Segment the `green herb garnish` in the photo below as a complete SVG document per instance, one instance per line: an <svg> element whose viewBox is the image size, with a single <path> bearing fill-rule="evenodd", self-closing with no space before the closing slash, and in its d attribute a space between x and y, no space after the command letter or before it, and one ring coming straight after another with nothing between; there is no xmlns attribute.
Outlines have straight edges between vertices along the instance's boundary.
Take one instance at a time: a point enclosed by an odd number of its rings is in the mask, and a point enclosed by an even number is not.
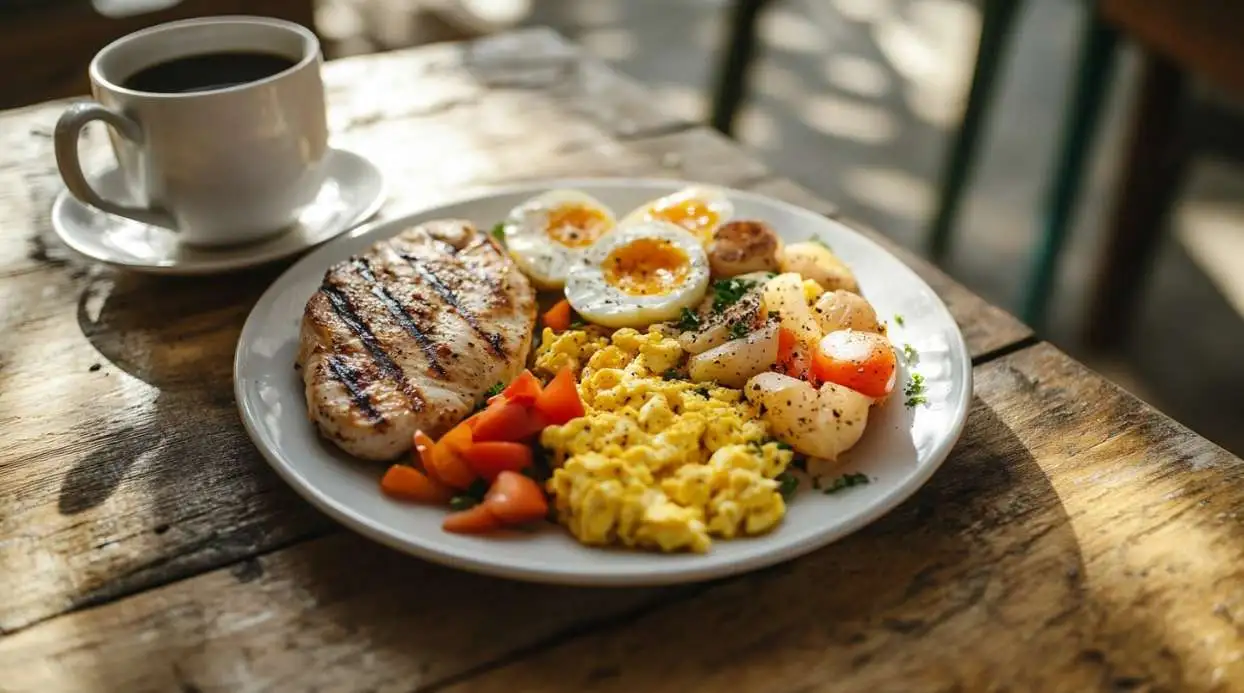
<svg viewBox="0 0 1244 693"><path fill-rule="evenodd" d="M797 489L799 484L798 478L788 472L784 472L777 476L775 480L779 482L779 492L785 500L792 497Z"/></svg>
<svg viewBox="0 0 1244 693"><path fill-rule="evenodd" d="M850 473L838 477L821 489L824 494L832 494L856 486L864 485L870 483L870 479L867 475L860 473Z"/></svg>
<svg viewBox="0 0 1244 693"><path fill-rule="evenodd" d="M820 245L828 250L832 251L832 247L828 243L818 236L813 236L808 239L809 242L814 243Z"/></svg>
<svg viewBox="0 0 1244 693"><path fill-rule="evenodd" d="M751 331L749 326L742 320L731 325L729 331L733 338L737 339L746 337Z"/></svg>
<svg viewBox="0 0 1244 693"><path fill-rule="evenodd" d="M504 389L504 383L498 382L492 386L485 392L485 396L490 398L491 397L501 394Z"/></svg>
<svg viewBox="0 0 1244 693"><path fill-rule="evenodd" d="M493 237L504 246L506 245L505 232L504 233L505 225L503 222L498 222L491 228L490 235Z"/></svg>
<svg viewBox="0 0 1244 693"><path fill-rule="evenodd" d="M914 364L918 362L919 356L916 350L909 343L903 344L903 353L905 360L908 364Z"/></svg>
<svg viewBox="0 0 1244 693"><path fill-rule="evenodd" d="M678 328L684 331L693 331L699 329L701 322L699 316L693 311L688 308L683 308L681 314L680 320L678 324Z"/></svg>
<svg viewBox="0 0 1244 693"><path fill-rule="evenodd" d="M665 371L662 375L663 379L668 381L673 380L677 380L681 378L681 376L678 371L674 368L670 368Z"/></svg>
<svg viewBox="0 0 1244 693"><path fill-rule="evenodd" d="M923 375L914 371L910 376L909 380L904 389L904 393L907 397L905 405L909 407L913 407L922 404L927 404L928 401L925 395L925 380Z"/></svg>
<svg viewBox="0 0 1244 693"><path fill-rule="evenodd" d="M738 301L755 286L755 282L738 278L730 278L716 281L712 287L714 295L713 304L713 312L720 312Z"/></svg>
<svg viewBox="0 0 1244 693"><path fill-rule="evenodd" d="M900 314L895 314L893 317L894 322L900 327L904 326L905 322L903 316Z"/></svg>
<svg viewBox="0 0 1244 693"><path fill-rule="evenodd" d="M478 504L481 500L465 494L454 496L450 501L450 507L452 510L459 511L470 509Z"/></svg>
<svg viewBox="0 0 1244 693"><path fill-rule="evenodd" d="M710 391L707 386L703 386L696 389L697 394L706 399L709 399L710 395Z"/></svg>
<svg viewBox="0 0 1244 693"><path fill-rule="evenodd" d="M792 446L781 441L775 441L777 446L779 450L793 450Z"/></svg>
<svg viewBox="0 0 1244 693"><path fill-rule="evenodd" d="M571 321L569 328L575 330L579 330L583 329L587 326L586 322L580 319L576 319Z"/></svg>

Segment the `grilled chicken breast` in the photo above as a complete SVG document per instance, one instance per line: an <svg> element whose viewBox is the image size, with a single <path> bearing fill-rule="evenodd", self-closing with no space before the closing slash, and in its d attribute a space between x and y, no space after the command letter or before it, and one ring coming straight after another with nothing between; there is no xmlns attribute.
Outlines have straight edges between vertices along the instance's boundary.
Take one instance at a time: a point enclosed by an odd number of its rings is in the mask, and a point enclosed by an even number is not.
<svg viewBox="0 0 1244 693"><path fill-rule="evenodd" d="M323 434L351 455L371 460L391 460L412 447L412 433L420 429L436 438L469 414L491 386L511 380L524 366L531 344L537 306L533 289L497 242L465 221L445 220L421 224L327 270L321 288L308 300L302 323L297 366L302 371L309 415Z"/></svg>

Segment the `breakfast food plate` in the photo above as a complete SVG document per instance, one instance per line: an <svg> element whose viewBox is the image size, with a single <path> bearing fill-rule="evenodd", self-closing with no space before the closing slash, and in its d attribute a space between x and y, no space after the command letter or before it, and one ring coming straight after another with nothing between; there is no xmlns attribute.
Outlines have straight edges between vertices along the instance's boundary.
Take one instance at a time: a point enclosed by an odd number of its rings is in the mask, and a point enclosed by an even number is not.
<svg viewBox="0 0 1244 693"><path fill-rule="evenodd" d="M962 431L971 397L971 364L964 340L946 307L913 271L869 239L826 217L761 195L664 180L552 180L496 190L354 230L310 253L282 275L257 302L241 334L235 361L235 391L244 425L262 454L297 492L344 525L392 547L446 565L511 578L580 585L651 585L703 580L769 566L824 546L878 519L921 487L941 464ZM445 508L408 501L411 487L389 483L390 473L476 497L451 517L507 518L505 479L537 487L520 473L494 470L487 496L472 490L482 480L456 476L463 457L478 471L479 452L518 445L486 433L506 410L543 418L521 443L548 455L550 469L540 478L559 523L541 521L483 534L447 518ZM833 358L859 342L886 345L884 360L845 370ZM530 240L529 219L556 217L566 254ZM715 473L737 496L698 496L682 468ZM659 219L660 203L690 191L703 191L681 207L680 232ZM578 378L574 407L545 406L546 396ZM540 327L528 281L564 294L570 304L542 299ZM796 369L800 347L779 346L801 330L809 331L807 366ZM732 234L748 238L748 250L731 256L712 244ZM869 319L818 331L829 312L862 315ZM764 366L741 373L737 356L767 349ZM846 277L841 285L808 257L830 256ZM731 316L712 345L694 343L711 331L713 317ZM414 428L429 432L413 457L407 451ZM757 241L758 226L780 236L775 248ZM635 493L623 494L592 472L614 477ZM685 221L710 218L714 227L702 234ZM669 439L692 429L690 451ZM467 360L463 382L453 383L458 358ZM607 422L625 434L619 439L600 432ZM789 409L792 398L824 409ZM616 466L638 458L650 471ZM669 282L667 293L653 294L652 281ZM765 254L783 259L764 272ZM589 326L569 323L571 307ZM626 385L631 403L613 401ZM751 299L755 316L738 320ZM604 224L584 237L565 228L589 229ZM744 496L763 499L753 512ZM509 242L508 255L489 230Z"/></svg>

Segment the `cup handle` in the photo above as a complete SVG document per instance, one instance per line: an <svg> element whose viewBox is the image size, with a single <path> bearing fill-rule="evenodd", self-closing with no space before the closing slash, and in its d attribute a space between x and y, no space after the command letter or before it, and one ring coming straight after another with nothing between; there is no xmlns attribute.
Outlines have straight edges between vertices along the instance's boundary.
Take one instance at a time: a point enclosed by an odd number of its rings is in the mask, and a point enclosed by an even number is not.
<svg viewBox="0 0 1244 693"><path fill-rule="evenodd" d="M82 129L91 121L98 120L107 124L128 140L141 144L144 138L143 133L137 122L94 101L81 101L73 104L59 117L54 132L54 150L59 172L70 193L81 202L106 212L148 224L174 229L176 225L170 214L159 208L123 205L103 198L89 184L82 170L79 158L79 136Z"/></svg>

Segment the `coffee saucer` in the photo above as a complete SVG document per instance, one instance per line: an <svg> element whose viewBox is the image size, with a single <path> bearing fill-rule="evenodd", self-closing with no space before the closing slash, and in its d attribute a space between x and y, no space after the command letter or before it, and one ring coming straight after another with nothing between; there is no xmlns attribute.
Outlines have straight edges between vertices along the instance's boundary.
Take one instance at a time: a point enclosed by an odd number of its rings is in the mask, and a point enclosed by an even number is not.
<svg viewBox="0 0 1244 693"><path fill-rule="evenodd" d="M297 254L320 244L361 223L377 211L385 199L384 181L380 171L367 159L348 151L333 149L326 156L327 175L319 194L313 203L305 209L296 223L280 235L257 243L219 248L204 248L182 244L175 231L108 214L83 204L63 189L52 206L52 225L61 240L73 250L94 260L140 272L171 275L203 275L241 270ZM122 173L114 167L91 178L91 183L103 197L125 201L129 197Z"/></svg>

